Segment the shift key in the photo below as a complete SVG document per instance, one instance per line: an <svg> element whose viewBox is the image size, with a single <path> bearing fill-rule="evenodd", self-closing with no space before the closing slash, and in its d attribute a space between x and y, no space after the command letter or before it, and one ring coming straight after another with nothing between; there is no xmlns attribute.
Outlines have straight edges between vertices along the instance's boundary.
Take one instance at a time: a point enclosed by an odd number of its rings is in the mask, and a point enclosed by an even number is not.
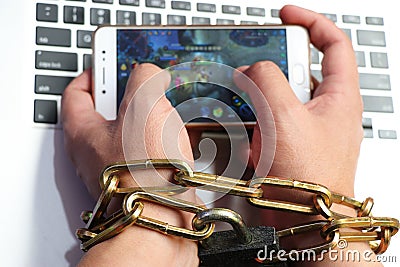
<svg viewBox="0 0 400 267"><path fill-rule="evenodd" d="M65 71L77 71L77 54L75 53L56 52L37 50L35 57L35 67L38 69L58 70Z"/></svg>

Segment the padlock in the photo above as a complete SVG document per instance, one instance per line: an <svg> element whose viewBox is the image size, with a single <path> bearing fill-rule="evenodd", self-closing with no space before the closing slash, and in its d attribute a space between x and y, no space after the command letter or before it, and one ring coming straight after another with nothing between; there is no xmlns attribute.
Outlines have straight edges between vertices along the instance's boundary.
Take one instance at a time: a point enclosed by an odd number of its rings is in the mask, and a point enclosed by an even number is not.
<svg viewBox="0 0 400 267"><path fill-rule="evenodd" d="M278 266L282 267L286 266L285 262L280 262L268 264L259 263L268 258L273 254L279 252L279 242L274 228L268 226L246 227L240 215L230 210L215 208L198 213L193 220L193 226L199 229L207 223L219 221L229 222L232 226L234 230L215 232L208 238L199 243L198 254L200 261L200 266L205 267L217 267L221 266L240 267L244 266L248 267L259 266Z"/></svg>

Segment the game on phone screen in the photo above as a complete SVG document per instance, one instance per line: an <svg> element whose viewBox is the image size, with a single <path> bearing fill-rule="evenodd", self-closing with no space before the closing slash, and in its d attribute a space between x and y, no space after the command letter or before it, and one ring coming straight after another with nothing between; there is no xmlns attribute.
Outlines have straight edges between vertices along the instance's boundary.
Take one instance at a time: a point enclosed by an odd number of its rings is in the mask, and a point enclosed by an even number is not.
<svg viewBox="0 0 400 267"><path fill-rule="evenodd" d="M125 87L131 70L140 64L147 62L155 64L162 68L167 68L182 63L187 63L170 69L171 77L171 89L166 92L167 97L174 107L179 107L178 111L184 121L191 120L195 122L211 122L216 121L233 122L239 117L242 122L255 122L255 114L248 95L240 90L229 90L228 88L237 88L232 79L232 71L221 70L224 64L234 68L264 60L272 61L279 66L283 73L288 77L288 71L286 33L286 29L247 29L117 29L117 102L118 106L123 96ZM218 76L218 84L208 82ZM210 62L215 62L223 64L210 64ZM210 101L215 99L220 101Z"/></svg>

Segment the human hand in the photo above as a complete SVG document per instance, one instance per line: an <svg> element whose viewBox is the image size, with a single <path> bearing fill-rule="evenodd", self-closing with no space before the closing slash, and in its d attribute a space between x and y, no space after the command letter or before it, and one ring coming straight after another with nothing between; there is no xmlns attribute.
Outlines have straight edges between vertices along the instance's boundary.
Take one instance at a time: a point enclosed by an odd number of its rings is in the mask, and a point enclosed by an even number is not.
<svg viewBox="0 0 400 267"><path fill-rule="evenodd" d="M285 6L279 13L284 24L294 24L303 26L309 30L311 41L315 47L324 53L322 64L323 81L319 84L315 84L315 89L312 100L303 105L296 97L285 77L276 65L270 62L261 62L241 69L259 88L264 98L251 96L254 92L249 92L259 117L265 116L265 100L269 105L274 119L276 130L276 146L275 155L269 175L305 180L322 184L335 191L349 196L353 195L354 179L361 141L363 137L362 126L362 103L359 91L357 67L351 43L343 31L338 28L329 20L322 15L294 6ZM268 129L256 127L254 132L251 155L258 174L265 175L268 171L263 164L265 152L261 146L261 142L268 133Z"/></svg>
<svg viewBox="0 0 400 267"><path fill-rule="evenodd" d="M117 119L113 121L106 121L100 114L95 111L91 91L91 77L90 72L86 71L74 80L65 91L62 100L62 116L66 149L77 169L77 173L83 180L89 191L95 199L100 195L99 179L100 173L105 166L118 161L154 158L172 158L181 159L193 166L193 158L189 140L184 124L175 110L165 96L165 90L169 84L170 78L166 71L160 72L160 68L150 64L142 64L131 73L119 111ZM144 228L133 226L111 239L97 245L89 250L81 264L102 264L106 266L114 265L121 266L134 262L138 265L156 265L161 266L162 262L167 265L184 266L197 264L197 243L180 238L169 237ZM172 176L172 171L157 172L149 170L135 171L133 180L130 175L121 176L120 187L146 186L164 186ZM182 227L191 228L191 218L188 213L184 213L146 202L143 214ZM191 202L197 202L194 192L190 190L179 196ZM119 257L101 257L106 250L106 255L114 255Z"/></svg>

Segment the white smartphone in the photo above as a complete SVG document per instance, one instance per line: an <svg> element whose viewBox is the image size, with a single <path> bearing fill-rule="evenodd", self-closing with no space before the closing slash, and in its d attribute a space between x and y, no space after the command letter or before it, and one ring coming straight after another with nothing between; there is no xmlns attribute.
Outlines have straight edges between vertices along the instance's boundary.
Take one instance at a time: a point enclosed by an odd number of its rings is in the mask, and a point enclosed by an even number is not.
<svg viewBox="0 0 400 267"><path fill-rule="evenodd" d="M157 65L162 68L167 68L182 63L189 63L191 67L191 74L204 77L203 82L187 83L182 87L169 90L166 94L173 106L179 106L178 111L188 126L212 126L219 122L228 123L239 116L241 122L249 126L254 125L256 119L249 97L243 92L237 94L225 88L235 86L233 81L229 82L230 74L226 73L228 86L216 86L211 83L204 83L219 70L208 70L205 66L210 61L227 65L234 68L244 65L250 65L258 61L269 60L277 64L285 75L298 98L304 103L310 99L310 63L309 38L307 30L298 26L274 25L247 26L161 26L157 27L137 26L106 26L98 28L94 35L93 71L94 95L96 110L108 120L115 119L121 99L131 70L140 63L149 62ZM178 80L190 79L187 73L172 71L172 84ZM184 102L189 99L197 97L202 101L192 101L185 107ZM219 106L206 99L215 99L225 104Z"/></svg>

